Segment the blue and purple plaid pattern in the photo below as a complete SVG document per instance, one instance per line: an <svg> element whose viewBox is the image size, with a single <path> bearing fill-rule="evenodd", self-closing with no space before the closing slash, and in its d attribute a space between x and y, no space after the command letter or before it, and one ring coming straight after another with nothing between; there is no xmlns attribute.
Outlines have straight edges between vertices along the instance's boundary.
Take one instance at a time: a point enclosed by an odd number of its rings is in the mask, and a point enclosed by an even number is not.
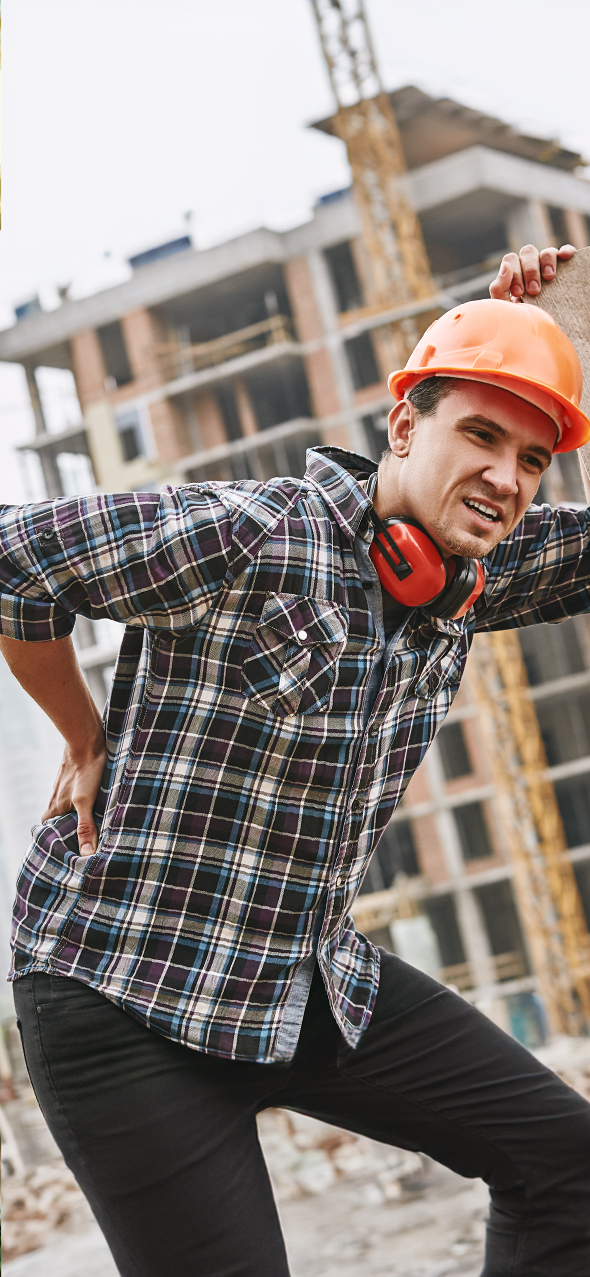
<svg viewBox="0 0 590 1277"><path fill-rule="evenodd" d="M0 510L0 630L13 638L42 641L70 634L76 614L117 620L127 626L105 719L109 762L97 810L101 833L97 853L86 861L78 856L75 816L58 817L37 828L20 873L15 907L13 976L41 970L73 976L99 990L146 1024L172 1039L213 1055L263 1062L289 1058L297 1038L286 1033L301 967L316 951L336 1019L347 1042L354 1046L370 1018L378 983L378 954L356 931L348 913L373 849L458 690L473 630L559 620L590 608L587 512L534 507L487 561L486 594L462 622L434 620L419 610L409 614L365 726L363 708L372 668L382 652L355 558L355 538L372 539L368 498L336 457L310 452L305 479L190 485L158 495L137 493L70 499Z"/></svg>

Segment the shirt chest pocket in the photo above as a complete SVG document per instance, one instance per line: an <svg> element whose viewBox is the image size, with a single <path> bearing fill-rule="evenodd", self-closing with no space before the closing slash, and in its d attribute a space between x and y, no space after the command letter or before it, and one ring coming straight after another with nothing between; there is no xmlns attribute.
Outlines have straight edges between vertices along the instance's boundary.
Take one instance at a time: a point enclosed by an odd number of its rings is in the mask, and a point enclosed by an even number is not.
<svg viewBox="0 0 590 1277"><path fill-rule="evenodd" d="M273 594L267 598L242 669L242 690L248 698L281 716L317 712L329 699L339 659L346 641L347 629L344 610L335 603L287 594Z"/></svg>

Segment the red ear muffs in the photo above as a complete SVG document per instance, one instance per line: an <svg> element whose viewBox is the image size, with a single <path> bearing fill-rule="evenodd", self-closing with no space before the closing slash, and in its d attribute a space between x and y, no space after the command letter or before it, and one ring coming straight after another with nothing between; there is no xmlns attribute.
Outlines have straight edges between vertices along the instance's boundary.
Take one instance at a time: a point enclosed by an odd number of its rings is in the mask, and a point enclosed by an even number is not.
<svg viewBox="0 0 590 1277"><path fill-rule="evenodd" d="M464 615L484 589L485 577L481 563L459 556L444 560L436 544L420 525L411 520L393 519L384 523L374 514L375 534L369 553L384 589L399 602L408 607L428 607L430 614L445 619L457 619Z"/></svg>

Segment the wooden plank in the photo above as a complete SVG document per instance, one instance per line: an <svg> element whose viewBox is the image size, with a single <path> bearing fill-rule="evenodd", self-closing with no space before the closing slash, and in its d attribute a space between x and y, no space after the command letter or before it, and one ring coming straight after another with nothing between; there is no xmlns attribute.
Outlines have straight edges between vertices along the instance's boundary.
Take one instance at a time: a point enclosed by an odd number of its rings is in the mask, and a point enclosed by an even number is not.
<svg viewBox="0 0 590 1277"><path fill-rule="evenodd" d="M556 278L552 281L543 284L541 294L535 298L526 296L526 303L539 306L547 311L556 321L569 338L576 349L582 368L584 383L581 405L584 412L590 417L590 247L578 251L570 261L558 262ZM590 476L590 442L579 450L584 460L586 468Z"/></svg>

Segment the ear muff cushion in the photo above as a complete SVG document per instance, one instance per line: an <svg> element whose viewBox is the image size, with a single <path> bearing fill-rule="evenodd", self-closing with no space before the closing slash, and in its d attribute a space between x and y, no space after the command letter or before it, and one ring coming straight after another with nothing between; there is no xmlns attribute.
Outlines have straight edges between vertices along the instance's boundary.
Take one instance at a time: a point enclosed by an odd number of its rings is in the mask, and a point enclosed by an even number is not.
<svg viewBox="0 0 590 1277"><path fill-rule="evenodd" d="M470 559L458 556L454 558L455 570L449 583L439 598L433 601L433 614L442 619L451 619L472 591L476 580L476 566Z"/></svg>
<svg viewBox="0 0 590 1277"><path fill-rule="evenodd" d="M423 606L436 598L446 586L447 572L444 561L438 549L426 532L408 523L391 521L386 528L411 570L407 576L398 577L388 562L385 553L393 557L394 553L389 542L381 532L376 532L369 553L383 587L399 602L409 607Z"/></svg>
<svg viewBox="0 0 590 1277"><path fill-rule="evenodd" d="M485 583L484 571L478 561L457 556L455 560L456 566L454 576L447 587L438 599L433 601L432 608L432 614L441 619L457 619L464 614L483 590Z"/></svg>

